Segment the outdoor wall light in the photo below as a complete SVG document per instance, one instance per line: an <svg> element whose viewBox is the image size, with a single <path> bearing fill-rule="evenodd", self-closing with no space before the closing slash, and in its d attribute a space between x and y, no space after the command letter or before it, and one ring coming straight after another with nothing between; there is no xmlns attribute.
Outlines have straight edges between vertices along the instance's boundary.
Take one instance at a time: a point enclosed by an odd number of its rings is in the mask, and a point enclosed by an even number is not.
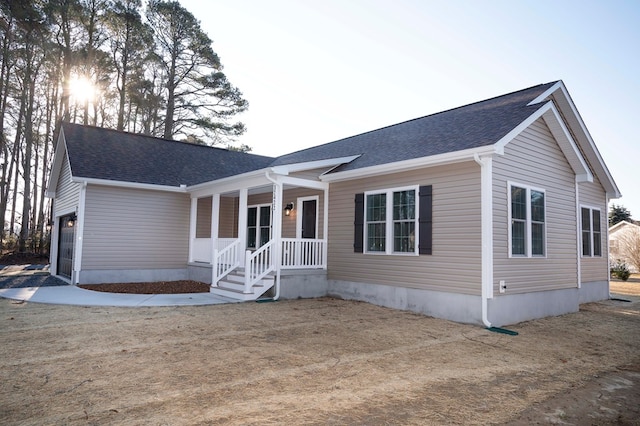
<svg viewBox="0 0 640 426"><path fill-rule="evenodd" d="M73 227L74 225L74 219L72 218L70 219L69 219L67 223L67 227Z"/></svg>
<svg viewBox="0 0 640 426"><path fill-rule="evenodd" d="M290 216L291 213L294 209L294 204L295 203L291 202L286 205L284 210L285 216Z"/></svg>

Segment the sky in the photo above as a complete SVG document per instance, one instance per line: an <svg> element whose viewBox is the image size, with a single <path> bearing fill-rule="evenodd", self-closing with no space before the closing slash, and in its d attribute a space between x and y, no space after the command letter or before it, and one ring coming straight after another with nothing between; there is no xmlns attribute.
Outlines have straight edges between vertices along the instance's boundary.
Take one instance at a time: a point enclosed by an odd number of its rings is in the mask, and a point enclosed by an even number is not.
<svg viewBox="0 0 640 426"><path fill-rule="evenodd" d="M640 219L640 135L635 124L640 118L640 0L543 0L317 0L179 0L195 16L211 39L229 80L242 91L251 106L239 118L249 129L238 141L251 147L255 154L277 156L544 83L562 79L623 196L611 202L627 207L635 219Z"/></svg>

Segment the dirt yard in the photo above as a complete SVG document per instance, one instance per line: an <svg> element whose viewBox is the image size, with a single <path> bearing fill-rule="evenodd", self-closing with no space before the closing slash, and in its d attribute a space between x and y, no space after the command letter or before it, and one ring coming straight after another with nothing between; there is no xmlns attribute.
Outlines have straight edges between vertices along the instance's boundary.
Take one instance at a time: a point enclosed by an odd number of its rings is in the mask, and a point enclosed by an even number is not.
<svg viewBox="0 0 640 426"><path fill-rule="evenodd" d="M464 325L361 303L329 299L304 300L193 307L157 308L105 308L46 305L0 299L0 424L138 425L215 424L363 424L370 425L403 424L640 424L640 283L615 284L611 288L632 302L612 301L584 305L579 313L523 323L511 327L519 336L492 333L478 326Z"/></svg>

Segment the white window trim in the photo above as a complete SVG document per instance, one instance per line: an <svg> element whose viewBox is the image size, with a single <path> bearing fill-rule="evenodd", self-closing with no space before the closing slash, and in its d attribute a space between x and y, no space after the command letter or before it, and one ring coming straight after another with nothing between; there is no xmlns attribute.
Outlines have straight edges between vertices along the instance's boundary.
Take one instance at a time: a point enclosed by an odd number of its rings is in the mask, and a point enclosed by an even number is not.
<svg viewBox="0 0 640 426"><path fill-rule="evenodd" d="M419 207L420 203L419 192L419 185L414 185L410 186L364 191L364 209L363 252L367 254L376 255L414 256L419 256ZM415 239L413 252L397 252L393 251L393 192L408 191L412 189L415 193L415 200L414 237ZM386 207L385 230L385 251L369 251L368 246L367 205L368 195L386 194Z"/></svg>
<svg viewBox="0 0 640 426"><path fill-rule="evenodd" d="M507 223L508 231L508 258L546 258L548 252L547 237L548 223L547 197L546 190L529 185L511 181L507 181L507 201L508 219ZM511 191L512 187L518 187L526 190L526 198L527 202L526 207L525 236L525 244L526 248L525 255L513 254L512 247L512 214ZM545 218L544 227L544 255L532 255L532 243L531 196L531 191L543 192L544 196L544 206Z"/></svg>
<svg viewBox="0 0 640 426"><path fill-rule="evenodd" d="M580 238L580 256L583 258L603 258L603 251L602 246L604 233L602 223L602 209L591 205L580 204L580 220L579 224ZM582 227L582 209L589 209L590 226L589 230L590 248L590 254L585 256L583 252ZM596 210L600 213L600 255L594 255L594 249L595 245L594 243L593 220L593 211Z"/></svg>
<svg viewBox="0 0 640 426"><path fill-rule="evenodd" d="M273 230L273 212L272 203L264 203L258 204L247 205L247 213L250 208L257 208L256 221L256 247L255 249L259 248L258 245L259 234L260 224L260 211L261 207L270 207L271 212L270 216L269 231L270 239L272 238ZM249 226L247 220L247 237L248 235L248 230Z"/></svg>

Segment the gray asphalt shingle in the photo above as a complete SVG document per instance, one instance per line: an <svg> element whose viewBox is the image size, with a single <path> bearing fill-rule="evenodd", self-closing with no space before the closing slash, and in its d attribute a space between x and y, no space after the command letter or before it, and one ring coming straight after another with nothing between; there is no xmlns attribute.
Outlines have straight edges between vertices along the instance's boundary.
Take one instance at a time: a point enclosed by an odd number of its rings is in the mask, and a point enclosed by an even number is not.
<svg viewBox="0 0 640 426"><path fill-rule="evenodd" d="M408 121L322 145L281 156L274 161L273 165L279 165L356 155L362 155L350 163L336 168L332 172L338 172L447 153L485 146L494 144L542 106L542 103L530 106L526 105L556 83L552 82L494 98Z"/></svg>
<svg viewBox="0 0 640 426"><path fill-rule="evenodd" d="M557 83L551 82L453 109L404 122L274 158L168 140L96 127L65 123L63 127L73 176L110 180L174 186L203 183L268 167L358 155L358 159L334 169L333 173L492 145L516 127L545 103L526 105Z"/></svg>
<svg viewBox="0 0 640 426"><path fill-rule="evenodd" d="M199 145L162 139L108 129L68 123L62 123L73 175L79 177L173 186L190 185L211 181L264 168L272 162L273 158Z"/></svg>

